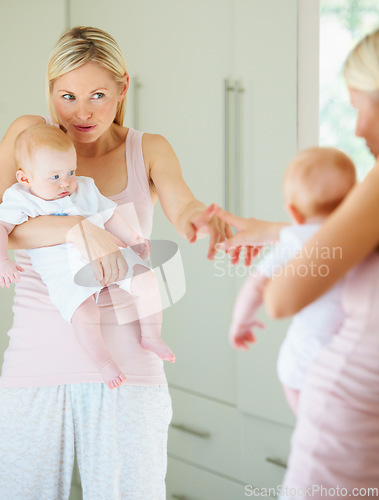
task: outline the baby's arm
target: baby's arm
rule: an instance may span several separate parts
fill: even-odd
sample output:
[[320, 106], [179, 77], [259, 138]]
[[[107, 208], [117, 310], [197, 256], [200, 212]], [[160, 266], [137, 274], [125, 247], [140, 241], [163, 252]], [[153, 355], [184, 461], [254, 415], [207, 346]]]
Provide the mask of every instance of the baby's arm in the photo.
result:
[[20, 278], [19, 272], [25, 271], [24, 269], [8, 258], [8, 234], [12, 231], [15, 226], [14, 224], [11, 224], [0, 221], [0, 285], [3, 289], [5, 285], [8, 289], [10, 287], [11, 283], [18, 282]]
[[142, 237], [137, 234], [135, 230], [131, 227], [127, 220], [123, 215], [118, 212], [117, 207], [112, 216], [105, 224], [105, 229], [129, 246], [144, 259], [148, 256], [149, 252], [149, 241]]
[[266, 327], [256, 319], [257, 312], [263, 302], [263, 289], [269, 278], [262, 274], [255, 273], [246, 280], [238, 295], [234, 306], [233, 317], [229, 332], [229, 339], [234, 348], [241, 349], [249, 349], [249, 343], [253, 343], [256, 339], [252, 331], [254, 327], [262, 328]]

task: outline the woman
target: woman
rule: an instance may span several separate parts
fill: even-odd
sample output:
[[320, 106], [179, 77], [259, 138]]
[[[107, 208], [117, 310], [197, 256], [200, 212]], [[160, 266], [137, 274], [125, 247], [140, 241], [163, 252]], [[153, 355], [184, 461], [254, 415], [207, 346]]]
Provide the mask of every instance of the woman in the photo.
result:
[[[49, 299], [46, 288], [32, 268], [25, 252], [17, 251], [16, 258], [25, 270], [16, 288], [14, 308], [15, 317], [0, 381], [0, 498], [61, 499], [68, 499], [75, 449], [77, 454], [84, 499], [165, 499], [165, 485], [167, 427], [171, 417], [171, 405], [162, 363], [158, 356], [140, 348], [138, 322], [133, 321], [133, 297], [125, 305], [125, 296], [112, 286], [102, 291], [98, 300], [104, 337], [111, 355], [127, 375], [127, 383], [113, 392], [102, 384], [100, 375], [75, 339], [71, 325], [64, 321]], [[77, 174], [92, 177], [102, 194], [117, 202], [132, 224], [138, 224], [145, 239], [150, 236], [154, 203], [159, 200], [167, 216], [181, 235], [194, 242], [199, 232], [210, 232], [209, 258], [213, 258], [216, 244], [231, 231], [216, 217], [212, 217], [192, 194], [182, 178], [180, 166], [173, 150], [163, 137], [139, 132], [123, 126], [125, 101], [129, 80], [122, 54], [114, 39], [103, 31], [88, 27], [76, 27], [64, 33], [51, 54], [48, 66], [48, 89], [51, 117], [21, 116], [11, 125], [0, 146], [0, 194], [15, 182], [14, 142], [19, 133], [30, 125], [46, 122], [60, 127], [74, 143], [78, 159]], [[105, 285], [124, 278], [126, 266], [118, 247], [121, 242], [105, 231], [77, 217], [47, 216], [33, 219], [15, 229], [9, 239], [13, 248], [33, 248], [71, 241], [84, 252], [89, 248], [98, 279]]]
[[[291, 316], [320, 296], [348, 272], [342, 304], [348, 316], [339, 333], [313, 365], [301, 396], [297, 422], [292, 442], [292, 449], [284, 482], [286, 488], [284, 492], [289, 498], [327, 498], [350, 495], [358, 498], [379, 497], [379, 344], [378, 321], [379, 287], [379, 254], [377, 248], [379, 240], [379, 161], [362, 183], [358, 185], [306, 246], [300, 256], [290, 263], [291, 267], [267, 286], [264, 299], [269, 313], [275, 317]], [[348, 57], [344, 67], [344, 76], [348, 86], [352, 104], [358, 111], [356, 135], [364, 138], [371, 153], [379, 159], [379, 30], [363, 39]], [[253, 220], [234, 219], [238, 227], [237, 242], [255, 242]], [[275, 232], [275, 226], [261, 222], [260, 233]], [[224, 219], [233, 224], [233, 218], [228, 216]], [[325, 276], [326, 265], [330, 273]], [[304, 268], [309, 271], [304, 278]]]

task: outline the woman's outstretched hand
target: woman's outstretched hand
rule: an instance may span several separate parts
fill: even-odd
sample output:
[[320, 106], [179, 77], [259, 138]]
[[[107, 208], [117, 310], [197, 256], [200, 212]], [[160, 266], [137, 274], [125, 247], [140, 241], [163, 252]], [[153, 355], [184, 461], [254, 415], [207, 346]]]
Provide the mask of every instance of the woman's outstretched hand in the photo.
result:
[[222, 248], [231, 255], [232, 263], [235, 264], [238, 262], [242, 248], [245, 247], [245, 265], [251, 265], [252, 260], [258, 255], [264, 245], [272, 242], [278, 239], [279, 230], [287, 224], [283, 223], [273, 223], [253, 218], [247, 218], [239, 217], [231, 213], [226, 211], [214, 204], [212, 205], [214, 213], [227, 224], [234, 227], [237, 230], [235, 234], [228, 237], [226, 241], [222, 243]]
[[186, 224], [185, 231], [185, 235], [189, 242], [193, 243], [200, 237], [207, 234], [210, 236], [209, 247], [207, 258], [213, 261], [218, 249], [218, 245], [233, 236], [230, 226], [215, 213], [215, 204], [211, 205], [205, 210], [190, 217]]
[[126, 245], [116, 237], [107, 231], [93, 224], [84, 218], [80, 223], [76, 224], [67, 234], [67, 241], [72, 242], [84, 258], [90, 262], [93, 268], [97, 280], [104, 286], [121, 280], [125, 278], [128, 268], [125, 260], [120, 251], [119, 247], [125, 247]]

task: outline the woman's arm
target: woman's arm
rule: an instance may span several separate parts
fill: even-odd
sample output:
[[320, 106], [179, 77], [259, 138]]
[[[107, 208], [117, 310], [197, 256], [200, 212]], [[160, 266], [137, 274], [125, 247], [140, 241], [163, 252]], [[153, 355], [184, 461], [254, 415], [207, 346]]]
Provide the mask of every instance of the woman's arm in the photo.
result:
[[145, 163], [148, 168], [150, 178], [153, 183], [163, 210], [169, 220], [174, 226], [177, 232], [191, 242], [195, 241], [200, 233], [210, 233], [210, 242], [208, 258], [213, 258], [216, 252], [216, 244], [225, 239], [226, 235], [230, 234], [230, 229], [201, 202], [197, 200], [183, 179], [180, 165], [175, 153], [166, 139], [159, 135], [143, 134], [143, 151]]
[[239, 217], [231, 213], [226, 211], [215, 205], [215, 213], [224, 221], [232, 226], [237, 230], [235, 234], [223, 243], [223, 248], [226, 250], [243, 245], [258, 246], [278, 241], [280, 230], [289, 225], [289, 223], [283, 222], [273, 222], [252, 218], [247, 218]]
[[31, 218], [26, 222], [15, 227], [13, 231], [9, 234], [8, 243], [8, 247], [13, 250], [18, 249], [27, 249], [38, 248], [56, 245], [66, 242], [69, 231], [82, 221], [84, 217], [78, 216], [69, 216], [65, 217], [59, 216], [38, 216], [40, 217]]
[[357, 185], [338, 208], [326, 221], [322, 227], [303, 248], [299, 255], [284, 268], [281, 274], [268, 283], [265, 290], [264, 297], [267, 310], [270, 315], [277, 318], [291, 316], [322, 295], [346, 274], [349, 270], [360, 262], [372, 252], [379, 242], [379, 166], [378, 162], [362, 183]]
[[280, 222], [273, 222], [252, 218], [243, 218], [226, 211], [214, 204], [213, 207], [213, 212], [217, 214], [219, 218], [236, 229], [236, 233], [229, 232], [227, 239], [219, 246], [231, 255], [231, 264], [238, 264], [242, 247], [245, 247], [244, 260], [246, 266], [250, 266], [254, 258], [258, 255], [265, 244], [276, 242], [279, 237], [280, 230], [290, 223]]

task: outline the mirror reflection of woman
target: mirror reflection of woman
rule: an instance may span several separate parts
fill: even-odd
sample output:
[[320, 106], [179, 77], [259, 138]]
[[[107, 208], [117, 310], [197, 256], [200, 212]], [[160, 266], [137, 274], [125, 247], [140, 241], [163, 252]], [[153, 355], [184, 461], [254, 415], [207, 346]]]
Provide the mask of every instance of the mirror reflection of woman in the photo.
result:
[[[119, 249], [120, 241], [109, 233], [77, 216], [40, 216], [16, 227], [10, 236], [10, 246], [15, 249], [56, 245], [70, 240], [83, 251], [82, 231], [84, 229], [93, 260], [98, 262], [95, 271], [103, 285], [111, 285], [100, 293], [98, 304], [101, 311], [102, 331], [109, 351], [127, 376], [126, 383], [112, 391], [103, 384], [97, 370], [75, 339], [71, 325], [64, 320], [49, 300], [46, 287], [33, 269], [25, 252], [16, 250], [16, 259], [25, 270], [15, 290], [14, 323], [9, 333], [10, 343], [5, 355], [0, 385], [0, 499], [23, 498], [39, 500], [68, 499], [75, 449], [80, 471], [84, 498], [165, 499], [165, 486], [167, 429], [171, 416], [171, 403], [161, 358], [140, 347], [138, 322], [128, 319], [128, 314], [133, 308], [133, 297], [125, 304], [125, 294], [120, 295], [112, 283], [124, 277], [126, 267]], [[230, 229], [216, 216], [209, 215], [204, 204], [196, 199], [184, 181], [178, 160], [171, 146], [162, 136], [147, 134], [123, 126], [126, 97], [129, 85], [129, 78], [121, 51], [113, 38], [102, 30], [88, 27], [76, 27], [63, 34], [52, 53], [48, 65], [48, 85], [50, 116], [21, 116], [11, 124], [0, 146], [0, 195], [15, 182], [14, 142], [19, 133], [31, 125], [45, 122], [61, 128], [74, 143], [78, 159], [77, 175], [92, 177], [101, 193], [115, 201], [128, 219], [135, 216], [144, 237], [150, 238], [154, 203], [159, 200], [166, 215], [180, 234], [193, 243], [200, 232], [210, 233], [209, 258], [213, 259], [216, 244], [230, 234]], [[126, 316], [120, 325], [120, 314], [125, 310]]]
[[[353, 495], [357, 498], [377, 497], [379, 489], [379, 316], [379, 107], [379, 30], [363, 38], [349, 55], [344, 67], [344, 75], [349, 91], [352, 105], [357, 111], [356, 135], [363, 138], [376, 160], [376, 164], [362, 183], [356, 186], [337, 210], [330, 216], [321, 229], [305, 246], [300, 256], [290, 263], [293, 271], [274, 278], [265, 289], [265, 301], [268, 312], [275, 317], [291, 316], [322, 295], [347, 273], [342, 305], [348, 317], [338, 333], [314, 363], [310, 371], [300, 398], [298, 414], [287, 471], [283, 484], [294, 493], [286, 498], [297, 499], [309, 498], [303, 492], [314, 485], [312, 498], [317, 499], [338, 496], [335, 489], [339, 486], [340, 496]], [[244, 243], [254, 244], [274, 239], [282, 225], [249, 219], [242, 219], [218, 210], [219, 215], [237, 228], [237, 235], [230, 239], [226, 246]], [[330, 274], [310, 272], [304, 277], [304, 268], [311, 269], [317, 269], [327, 265]], [[342, 258], [333, 258], [335, 249], [342, 249]]]

